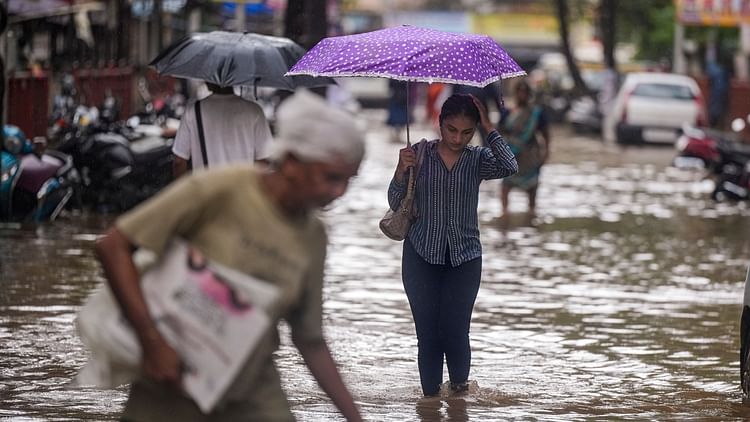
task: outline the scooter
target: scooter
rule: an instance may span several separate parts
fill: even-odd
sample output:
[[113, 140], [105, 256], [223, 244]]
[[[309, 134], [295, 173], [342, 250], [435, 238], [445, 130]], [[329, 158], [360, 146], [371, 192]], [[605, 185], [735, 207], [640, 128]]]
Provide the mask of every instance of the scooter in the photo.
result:
[[736, 200], [750, 199], [750, 144], [744, 143], [743, 132], [747, 127], [742, 119], [736, 119], [732, 123], [732, 132], [723, 132], [711, 129], [695, 127], [687, 125], [683, 127], [683, 132], [675, 144], [679, 154], [673, 159], [673, 165], [679, 168], [694, 168], [707, 170], [709, 176], [715, 180], [715, 188], [711, 195], [713, 199], [720, 201], [729, 199]]
[[0, 219], [17, 221], [28, 220], [38, 222], [55, 220], [74, 194], [75, 186], [79, 180], [78, 174], [73, 165], [71, 157], [60, 152], [46, 149], [46, 139], [42, 137], [35, 138], [33, 142], [29, 142], [18, 127], [7, 124], [4, 128], [5, 139], [2, 152], [2, 183], [0, 187], [1, 208]]
[[186, 99], [181, 93], [176, 93], [169, 95], [153, 95], [149, 92], [145, 78], [139, 78], [137, 85], [137, 90], [144, 103], [144, 109], [140, 112], [134, 115], [138, 117], [142, 124], [147, 124], [161, 126], [169, 126], [171, 121], [179, 121], [184, 113], [186, 105]]
[[750, 128], [747, 123], [750, 123], [750, 115], [745, 119], [735, 118], [731, 124], [732, 132], [700, 127], [687, 124], [683, 126], [682, 133], [675, 144], [678, 153], [673, 162], [676, 167], [685, 168], [703, 168], [715, 171], [721, 171], [721, 165], [728, 161], [737, 160], [743, 162], [747, 160], [742, 157], [750, 157]]

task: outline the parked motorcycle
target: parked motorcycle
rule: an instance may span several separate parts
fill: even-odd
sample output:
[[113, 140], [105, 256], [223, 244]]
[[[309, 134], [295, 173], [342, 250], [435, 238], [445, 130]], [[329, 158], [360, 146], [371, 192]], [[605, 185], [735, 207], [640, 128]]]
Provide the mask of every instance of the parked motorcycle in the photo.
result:
[[172, 180], [172, 165], [171, 140], [155, 134], [144, 133], [137, 130], [141, 125], [132, 126], [121, 123], [115, 124], [94, 120], [84, 125], [80, 119], [93, 120], [84, 113], [78, 113], [74, 121], [59, 134], [57, 149], [71, 155], [75, 166], [81, 175], [81, 197], [84, 204], [102, 212], [121, 212], [129, 209], [156, 193]]
[[168, 126], [172, 125], [176, 122], [178, 123], [184, 112], [186, 104], [186, 99], [181, 93], [176, 93], [169, 95], [153, 95], [149, 92], [145, 78], [139, 78], [137, 85], [137, 89], [140, 96], [144, 103], [144, 109], [136, 114], [143, 124], [151, 124], [161, 126]]
[[2, 151], [2, 177], [0, 185], [0, 218], [4, 220], [30, 220], [37, 222], [54, 220], [65, 207], [73, 196], [75, 187], [80, 179], [70, 156], [60, 152], [46, 149], [46, 139], [42, 137], [36, 138], [31, 143], [17, 126], [7, 125], [4, 128], [4, 139]]
[[76, 90], [74, 77], [70, 74], [65, 74], [62, 79], [60, 85], [61, 89], [59, 93], [55, 95], [52, 101], [51, 124], [53, 125], [60, 120], [70, 120], [78, 104], [76, 99], [78, 95]]
[[743, 142], [743, 132], [748, 127], [742, 119], [736, 119], [732, 124], [732, 132], [726, 132], [687, 125], [683, 127], [683, 132], [675, 144], [678, 152], [672, 163], [677, 167], [705, 169], [715, 182], [715, 188], [712, 194], [712, 198], [719, 201], [726, 200], [741, 200], [750, 199], [750, 144]]

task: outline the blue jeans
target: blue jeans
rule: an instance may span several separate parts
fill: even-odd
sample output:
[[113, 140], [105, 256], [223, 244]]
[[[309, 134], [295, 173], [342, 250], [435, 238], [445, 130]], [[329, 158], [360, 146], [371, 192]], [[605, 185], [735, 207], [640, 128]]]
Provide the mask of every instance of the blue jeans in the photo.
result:
[[448, 369], [450, 382], [459, 383], [468, 381], [471, 358], [469, 335], [471, 315], [480, 284], [482, 259], [477, 258], [453, 268], [448, 257], [445, 265], [436, 265], [426, 262], [414, 249], [408, 238], [404, 243], [402, 263], [402, 277], [404, 286], [410, 305], [415, 324], [418, 342], [418, 363], [423, 395], [434, 395], [438, 393], [442, 382], [444, 356]]

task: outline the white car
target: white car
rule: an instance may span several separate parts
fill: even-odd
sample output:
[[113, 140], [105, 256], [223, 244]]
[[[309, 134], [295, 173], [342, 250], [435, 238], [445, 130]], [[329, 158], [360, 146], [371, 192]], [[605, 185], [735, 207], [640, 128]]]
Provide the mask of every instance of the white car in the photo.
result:
[[706, 122], [704, 102], [698, 85], [694, 79], [684, 75], [664, 73], [629, 73], [620, 88], [611, 108], [604, 120], [603, 135], [606, 141], [615, 141], [619, 143], [664, 142], [674, 143], [678, 137], [684, 124], [703, 126]]

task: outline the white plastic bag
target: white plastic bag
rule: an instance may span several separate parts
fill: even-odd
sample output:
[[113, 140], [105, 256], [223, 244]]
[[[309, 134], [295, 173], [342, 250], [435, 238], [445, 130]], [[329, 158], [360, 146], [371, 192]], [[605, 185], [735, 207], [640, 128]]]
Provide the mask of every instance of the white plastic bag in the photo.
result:
[[[166, 341], [177, 351], [187, 368], [183, 376], [183, 387], [205, 413], [210, 413], [272, 322], [266, 311], [278, 298], [280, 289], [268, 283], [212, 262], [203, 265], [191, 261], [188, 244], [183, 241], [173, 241], [159, 262], [143, 274], [141, 285], [151, 316]], [[91, 357], [76, 377], [76, 384], [110, 388], [134, 381], [140, 374], [141, 350], [137, 338], [108, 287], [103, 286], [90, 296], [81, 309], [76, 322], [80, 338], [91, 351]]]

